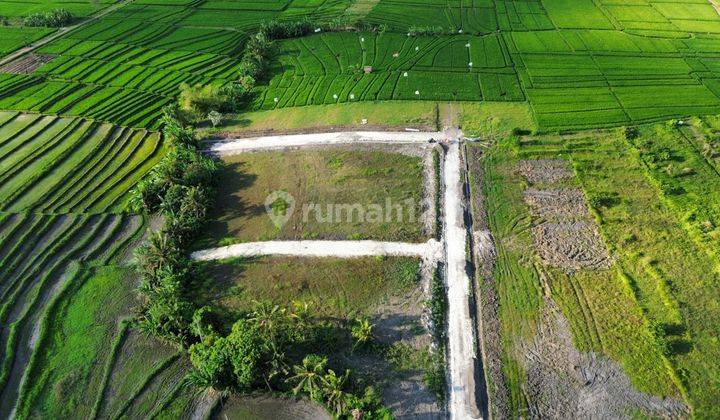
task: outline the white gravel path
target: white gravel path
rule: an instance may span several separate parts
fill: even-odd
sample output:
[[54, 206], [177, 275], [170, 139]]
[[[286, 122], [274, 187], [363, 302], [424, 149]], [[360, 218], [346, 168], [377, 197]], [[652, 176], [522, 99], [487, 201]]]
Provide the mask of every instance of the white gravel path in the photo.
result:
[[409, 243], [366, 241], [316, 241], [312, 240], [294, 241], [275, 241], [242, 243], [229, 246], [198, 251], [190, 255], [194, 259], [200, 261], [219, 260], [236, 257], [247, 257], [277, 255], [288, 256], [321, 257], [354, 258], [379, 255], [420, 257], [429, 262], [438, 261], [443, 255], [442, 244], [432, 239], [425, 243]]
[[439, 132], [372, 132], [357, 131], [353, 132], [322, 133], [289, 135], [270, 136], [247, 138], [232, 140], [226, 140], [210, 143], [207, 151], [219, 155], [232, 155], [255, 150], [267, 150], [313, 146], [344, 144], [380, 143], [389, 144], [426, 144], [432, 139], [438, 140], [445, 139], [445, 133]]
[[470, 419], [481, 418], [475, 400], [475, 358], [477, 353], [474, 342], [474, 329], [470, 309], [470, 280], [466, 271], [466, 259], [467, 233], [464, 222], [464, 211], [463, 188], [459, 144], [454, 141], [449, 147], [445, 158], [444, 175], [444, 196], [445, 232], [447, 268], [446, 275], [448, 290], [448, 355], [450, 383], [449, 388], [449, 404], [448, 409], [451, 419]]

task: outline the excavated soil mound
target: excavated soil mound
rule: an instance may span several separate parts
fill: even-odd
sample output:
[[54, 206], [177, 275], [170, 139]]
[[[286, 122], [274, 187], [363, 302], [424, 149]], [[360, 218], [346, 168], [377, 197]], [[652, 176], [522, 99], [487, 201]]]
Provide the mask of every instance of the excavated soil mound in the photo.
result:
[[554, 304], [550, 301], [546, 301], [539, 327], [533, 340], [524, 350], [524, 362], [528, 378], [527, 389], [529, 396], [531, 417], [564, 419], [577, 418], [629, 418], [633, 412], [640, 411], [652, 418], [688, 418], [688, 408], [680, 401], [669, 398], [664, 399], [637, 391], [617, 363], [601, 355], [593, 353], [581, 353], [573, 345], [568, 322]]

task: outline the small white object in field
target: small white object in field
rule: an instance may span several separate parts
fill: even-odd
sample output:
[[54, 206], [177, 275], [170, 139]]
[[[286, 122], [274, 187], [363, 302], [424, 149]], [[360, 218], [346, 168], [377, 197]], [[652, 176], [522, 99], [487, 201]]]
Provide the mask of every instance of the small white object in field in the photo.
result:
[[463, 33], [463, 31], [464, 30], [460, 29], [459, 28], [458, 33]]
[[470, 43], [466, 43], [465, 46], [468, 48], [470, 48]]
[[408, 73], [406, 70], [403, 74], [404, 77], [408, 77]]
[[416, 90], [415, 93], [415, 95], [419, 95], [420, 94], [419, 90]]
[[415, 49], [417, 51], [419, 51], [419, 46], [416, 46]]
[[349, 96], [349, 99], [353, 100], [354, 98], [355, 100], [355, 95], [351, 93]]
[[468, 64], [471, 68], [473, 66], [473, 62], [469, 62]]
[[368, 120], [364, 118], [361, 120], [361, 124], [364, 125], [366, 125], [368, 122]]
[[317, 33], [321, 32], [321, 28], [316, 28], [314, 32]]
[[274, 100], [275, 103], [278, 103], [279, 102], [279, 98], [275, 97]]
[[360, 41], [363, 42], [365, 41], [364, 37], [361, 37]]
[[338, 95], [337, 94], [333, 94], [333, 99], [338, 99]]

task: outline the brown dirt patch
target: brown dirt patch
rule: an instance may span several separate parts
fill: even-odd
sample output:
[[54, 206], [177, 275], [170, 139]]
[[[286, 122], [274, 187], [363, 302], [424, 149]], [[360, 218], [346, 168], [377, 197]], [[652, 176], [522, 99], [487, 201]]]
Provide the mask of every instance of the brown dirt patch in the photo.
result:
[[[417, 369], [397, 371], [386, 360], [373, 354], [356, 353], [349, 356], [346, 361], [355, 372], [363, 372], [363, 378], [374, 378], [368, 382], [379, 387], [384, 405], [389, 408], [396, 419], [444, 419], [445, 415], [443, 408], [439, 405], [435, 396], [427, 387], [423, 381], [424, 371]], [[429, 348], [432, 339], [424, 325], [426, 297], [420, 286], [398, 296], [392, 297], [385, 303], [375, 308], [371, 321], [375, 326], [373, 330], [376, 341], [389, 345], [403, 344], [417, 351]]]
[[55, 55], [45, 54], [30, 54], [16, 60], [4, 65], [5, 66], [0, 67], [0, 72], [16, 74], [30, 74], [35, 72], [38, 68], [51, 61], [56, 57]]
[[[611, 260], [595, 224], [590, 217], [583, 192], [576, 188], [551, 188], [543, 189], [529, 188], [523, 192], [525, 202], [529, 207], [534, 217], [534, 225], [531, 229], [535, 247], [540, 258], [544, 264], [570, 272], [585, 269], [608, 269], [611, 265]], [[558, 159], [556, 160], [527, 160], [519, 162], [519, 171], [530, 183], [554, 184], [562, 180], [573, 177], [574, 173], [570, 170], [566, 161]]]
[[579, 189], [571, 188], [541, 190], [530, 188], [524, 191], [524, 200], [531, 208], [533, 213], [537, 216], [548, 220], [586, 218], [589, 216], [583, 192]]
[[584, 269], [605, 269], [610, 267], [610, 258], [604, 246], [601, 238], [594, 225], [585, 221], [574, 221], [575, 222], [544, 223], [532, 228], [533, 237], [536, 249], [542, 261], [547, 265], [569, 271], [574, 271]]
[[541, 418], [630, 418], [633, 412], [640, 412], [652, 418], [687, 418], [689, 409], [681, 402], [670, 398], [664, 399], [637, 391], [617, 363], [604, 356], [594, 353], [581, 353], [572, 345], [572, 337], [568, 322], [552, 301], [547, 300], [539, 318], [540, 322], [533, 340], [524, 346], [522, 360], [526, 370], [530, 417]]
[[539, 159], [537, 160], [524, 160], [519, 162], [518, 169], [520, 174], [529, 182], [534, 184], [543, 183], [554, 183], [572, 177], [574, 174], [565, 160], [559, 159]]

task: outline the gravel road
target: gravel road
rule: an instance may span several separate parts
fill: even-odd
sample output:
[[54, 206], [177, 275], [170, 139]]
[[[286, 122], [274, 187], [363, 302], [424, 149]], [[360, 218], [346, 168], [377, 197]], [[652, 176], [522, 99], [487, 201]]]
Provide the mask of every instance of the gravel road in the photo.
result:
[[228, 246], [198, 251], [191, 255], [193, 259], [200, 261], [219, 260], [237, 257], [246, 257], [276, 255], [289, 256], [320, 257], [356, 258], [367, 256], [378, 256], [382, 255], [420, 257], [427, 261], [436, 261], [442, 257], [442, 244], [432, 239], [425, 243], [409, 243], [366, 241], [273, 241], [244, 243]]
[[445, 134], [441, 132], [367, 132], [358, 131], [354, 132], [323, 133], [270, 136], [218, 141], [208, 145], [207, 151], [219, 155], [233, 155], [255, 150], [268, 150], [312, 146], [334, 145], [371, 143], [376, 144], [427, 144], [430, 139], [445, 139]]
[[448, 352], [449, 374], [449, 404], [448, 409], [451, 419], [470, 419], [481, 418], [475, 399], [476, 390], [475, 379], [475, 358], [477, 354], [474, 341], [474, 326], [470, 310], [471, 294], [470, 281], [466, 269], [466, 249], [468, 241], [464, 220], [463, 185], [461, 175], [460, 146], [458, 142], [453, 142], [448, 147], [445, 160], [444, 173], [444, 201], [446, 254], [447, 264], [446, 277], [448, 292]]

